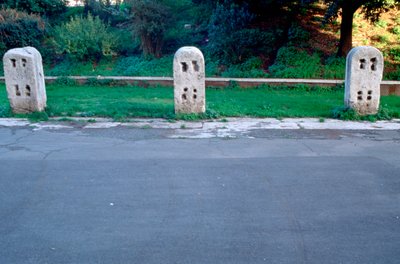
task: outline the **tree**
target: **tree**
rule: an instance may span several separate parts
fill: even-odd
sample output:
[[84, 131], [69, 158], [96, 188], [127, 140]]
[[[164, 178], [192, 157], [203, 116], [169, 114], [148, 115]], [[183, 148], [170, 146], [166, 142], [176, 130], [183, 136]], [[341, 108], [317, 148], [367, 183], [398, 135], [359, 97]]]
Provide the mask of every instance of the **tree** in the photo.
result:
[[[340, 39], [337, 54], [338, 57], [346, 56], [352, 47], [352, 33], [353, 21], [354, 13], [360, 8], [366, 19], [371, 21], [375, 21], [379, 18], [381, 13], [388, 10], [396, 5], [399, 6], [400, 4], [400, 0], [324, 0], [328, 5], [326, 16], [326, 20], [333, 18], [335, 18], [339, 15], [341, 15], [342, 20], [340, 28]], [[316, 0], [308, 0], [306, 1], [311, 2], [316, 2]]]
[[132, 0], [130, 1], [132, 16], [132, 24], [134, 33], [140, 38], [142, 51], [145, 56], [153, 56], [157, 58], [161, 57], [165, 33], [170, 20], [169, 8], [165, 5], [155, 0]]
[[15, 9], [29, 13], [34, 13], [42, 15], [50, 16], [54, 16], [61, 13], [65, 11], [66, 9], [67, 0], [17, 0], [19, 1], [11, 0], [6, 0], [0, 5], [6, 8], [11, 8]]
[[249, 12], [248, 5], [246, 4], [239, 5], [230, 0], [226, 0], [217, 4], [211, 16], [208, 28], [208, 35], [209, 39], [208, 46], [208, 51], [212, 56], [220, 61], [220, 62], [229, 64], [242, 63], [251, 57], [261, 54], [267, 56], [270, 54], [276, 40], [276, 32], [269, 30], [261, 30], [255, 27], [251, 27], [251, 23], [254, 18], [253, 14]]
[[0, 9], [0, 54], [2, 55], [5, 51], [9, 49], [18, 47], [31, 46], [41, 49], [41, 43], [46, 34], [46, 25], [39, 15], [31, 14], [27, 14], [26, 12], [18, 11], [14, 9]]

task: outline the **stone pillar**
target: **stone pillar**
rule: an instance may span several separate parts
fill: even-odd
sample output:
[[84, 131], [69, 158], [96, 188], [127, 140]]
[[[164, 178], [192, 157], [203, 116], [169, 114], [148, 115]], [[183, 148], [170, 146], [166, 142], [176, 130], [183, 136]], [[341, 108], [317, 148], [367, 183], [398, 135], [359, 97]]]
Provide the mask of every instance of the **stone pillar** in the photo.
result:
[[14, 113], [27, 113], [31, 112], [42, 111], [45, 109], [47, 100], [45, 86], [42, 62], [42, 58], [39, 52], [34, 47], [26, 47], [24, 48], [20, 48], [12, 49], [6, 52], [3, 58], [4, 71], [6, 86], [11, 108]]
[[345, 95], [345, 105], [355, 110], [359, 115], [366, 115], [375, 114], [378, 112], [380, 100], [380, 85], [383, 74], [384, 62], [382, 54], [378, 49], [368, 46], [360, 46], [352, 49], [348, 54], [346, 64]]
[[174, 80], [174, 93], [175, 113], [205, 113], [205, 64], [202, 52], [197, 47], [182, 47], [175, 53], [173, 66]]

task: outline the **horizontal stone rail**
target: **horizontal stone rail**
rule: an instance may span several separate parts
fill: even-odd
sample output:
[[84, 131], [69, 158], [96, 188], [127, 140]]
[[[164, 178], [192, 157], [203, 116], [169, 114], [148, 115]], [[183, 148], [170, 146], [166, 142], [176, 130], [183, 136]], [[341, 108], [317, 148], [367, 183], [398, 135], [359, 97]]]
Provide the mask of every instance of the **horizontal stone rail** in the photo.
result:
[[[253, 87], [263, 85], [297, 85], [302, 84], [312, 86], [331, 87], [344, 84], [344, 80], [332, 80], [310, 79], [280, 79], [258, 78], [206, 78], [206, 86], [221, 87], [225, 87], [234, 82], [240, 87], [246, 88], [247, 87]], [[173, 77], [139, 77], [117, 76], [68, 76], [68, 78], [75, 80], [79, 83], [83, 84], [92, 79], [101, 80], [107, 80], [115, 82], [119, 84], [134, 84], [146, 87], [154, 85], [160, 85], [173, 86]], [[395, 95], [400, 96], [400, 81], [381, 81], [381, 95]], [[51, 83], [60, 77], [47, 76], [45, 79], [46, 83]], [[4, 77], [0, 77], [0, 81], [4, 83]]]

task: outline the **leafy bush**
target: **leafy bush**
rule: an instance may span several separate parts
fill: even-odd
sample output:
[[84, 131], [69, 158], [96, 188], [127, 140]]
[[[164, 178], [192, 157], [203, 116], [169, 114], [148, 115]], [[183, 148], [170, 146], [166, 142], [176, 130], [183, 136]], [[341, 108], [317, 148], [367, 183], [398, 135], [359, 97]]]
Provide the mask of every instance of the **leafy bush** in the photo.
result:
[[259, 54], [268, 54], [274, 50], [271, 48], [276, 40], [274, 32], [270, 31], [263, 31], [250, 27], [250, 24], [253, 19], [253, 15], [248, 10], [246, 5], [239, 6], [228, 0], [226, 0], [221, 4], [217, 4], [209, 23], [209, 40], [208, 49], [211, 55], [219, 59], [224, 63], [237, 63], [245, 61], [249, 57]]
[[398, 66], [394, 68], [393, 71], [384, 72], [384, 79], [393, 80], [399, 80], [400, 82], [400, 66]]
[[36, 15], [32, 15], [12, 9], [0, 9], [0, 53], [3, 54], [7, 50], [12, 48], [28, 46], [32, 46], [37, 48], [40, 50], [41, 43], [44, 38], [46, 34], [46, 26], [44, 22], [40, 17]]
[[393, 32], [396, 36], [397, 35], [398, 38], [400, 38], [400, 26], [396, 26], [393, 28]]
[[268, 73], [264, 72], [262, 65], [263, 63], [261, 59], [257, 57], [253, 57], [244, 62], [244, 63], [236, 65], [232, 65], [225, 71], [222, 74], [223, 77], [228, 77], [247, 78], [259, 78], [268, 77]]
[[102, 22], [99, 17], [94, 17], [89, 14], [86, 18], [80, 17], [73, 17], [70, 21], [55, 28], [54, 36], [54, 40], [58, 53], [67, 55], [76, 60], [92, 60], [97, 61], [101, 58], [113, 55], [117, 45], [117, 38], [114, 34], [110, 32], [108, 25]]
[[64, 77], [59, 77], [55, 80], [55, 84], [67, 86], [76, 86], [77, 84], [76, 80], [63, 76]]
[[379, 35], [378, 37], [380, 44], [384, 44], [387, 45], [390, 41], [390, 35], [388, 34], [382, 34], [384, 35]]
[[324, 65], [322, 69], [323, 73], [322, 72], [322, 77], [328, 79], [344, 79], [345, 77], [346, 60], [345, 58], [335, 57], [331, 57], [326, 60], [326, 64]]
[[291, 27], [289, 28], [288, 33], [288, 43], [291, 44], [304, 44], [308, 41], [310, 37], [310, 33], [304, 29], [296, 23], [293, 23]]
[[379, 20], [375, 22], [375, 26], [382, 28], [384, 28], [384, 29], [388, 26], [388, 22], [384, 20], [380, 19]]
[[396, 47], [391, 49], [390, 48], [389, 55], [392, 57], [395, 62], [400, 63], [400, 47]]
[[294, 47], [282, 47], [278, 52], [275, 62], [269, 69], [270, 72], [273, 77], [284, 78], [319, 78], [321, 75], [321, 70], [320, 65], [321, 61], [319, 55], [315, 53], [310, 56], [305, 50], [300, 50]]
[[377, 114], [372, 115], [360, 116], [355, 110], [345, 106], [340, 106], [342, 107], [337, 107], [332, 110], [332, 117], [337, 119], [344, 120], [361, 121], [359, 120], [366, 121], [375, 122], [378, 120], [390, 120], [398, 117], [398, 113], [389, 111], [386, 107], [387, 106], [380, 107]]

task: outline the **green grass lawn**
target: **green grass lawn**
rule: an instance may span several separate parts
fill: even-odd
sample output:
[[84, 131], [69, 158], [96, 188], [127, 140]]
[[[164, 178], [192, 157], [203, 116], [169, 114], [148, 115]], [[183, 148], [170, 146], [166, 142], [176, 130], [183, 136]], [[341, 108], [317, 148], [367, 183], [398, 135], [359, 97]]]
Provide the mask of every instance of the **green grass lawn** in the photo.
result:
[[[173, 87], [151, 87], [147, 88], [128, 86], [68, 86], [57, 84], [47, 85], [48, 105], [46, 112], [49, 117], [56, 116], [66, 117], [73, 116], [96, 117], [109, 117], [119, 120], [130, 117], [153, 117], [195, 119], [200, 117], [190, 116], [174, 116], [173, 93]], [[206, 94], [207, 106], [207, 113], [199, 118], [235, 117], [240, 116], [263, 117], [274, 117], [278, 118], [291, 117], [316, 117], [327, 118], [332, 117], [332, 110], [343, 105], [343, 88], [319, 88], [311, 89], [306, 87], [290, 88], [286, 87], [274, 88], [264, 86], [256, 88], [217, 88], [207, 88]], [[400, 117], [400, 97], [392, 96], [386, 96], [381, 98], [381, 105], [394, 117]], [[11, 116], [4, 84], [0, 84], [0, 117]]]

